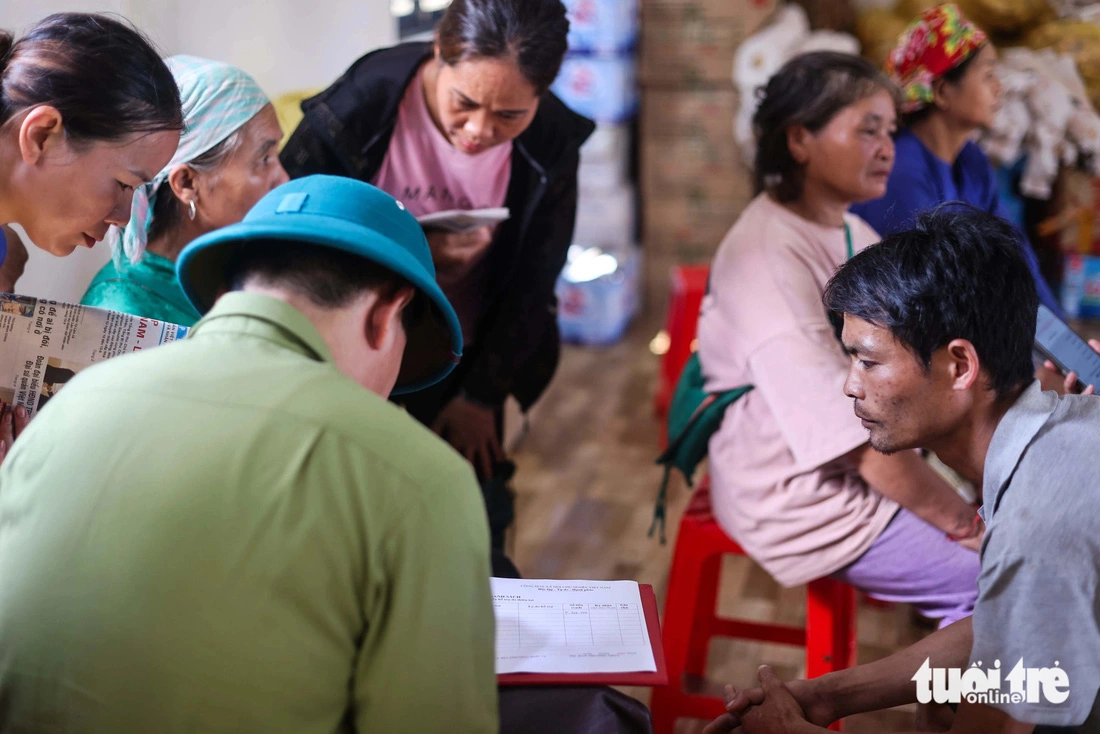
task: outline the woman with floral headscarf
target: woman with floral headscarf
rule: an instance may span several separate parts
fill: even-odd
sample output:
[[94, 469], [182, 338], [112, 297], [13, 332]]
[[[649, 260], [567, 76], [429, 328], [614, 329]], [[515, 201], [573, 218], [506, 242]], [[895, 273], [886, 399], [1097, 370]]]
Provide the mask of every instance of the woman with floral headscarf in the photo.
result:
[[[994, 171], [984, 152], [971, 139], [975, 132], [990, 125], [1001, 103], [1002, 89], [995, 71], [997, 53], [984, 32], [964, 17], [954, 4], [943, 4], [927, 10], [906, 29], [888, 60], [887, 71], [903, 92], [903, 128], [896, 137], [896, 160], [884, 197], [851, 208], [883, 236], [907, 228], [921, 212], [948, 201], [964, 201], [1011, 221], [999, 198]], [[1041, 301], [1057, 313], [1061, 313], [1060, 305], [1039, 271], [1038, 262], [1030, 245], [1024, 244], [1024, 254], [1033, 273]]]
[[289, 180], [276, 153], [282, 133], [272, 104], [250, 75], [228, 64], [182, 55], [166, 60], [180, 89], [186, 128], [172, 161], [149, 182], [135, 191], [130, 222], [123, 230], [112, 230], [113, 259], [95, 276], [81, 303], [188, 326], [200, 318], [176, 281], [175, 260], [186, 245], [204, 233], [238, 222], [265, 193]]

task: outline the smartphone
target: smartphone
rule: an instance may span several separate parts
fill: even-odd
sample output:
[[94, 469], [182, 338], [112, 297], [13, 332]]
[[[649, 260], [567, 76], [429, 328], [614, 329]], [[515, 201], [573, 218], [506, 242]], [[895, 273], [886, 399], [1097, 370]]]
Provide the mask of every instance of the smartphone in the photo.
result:
[[1072, 370], [1077, 373], [1078, 379], [1082, 386], [1094, 385], [1100, 391], [1100, 356], [1065, 323], [1047, 307], [1040, 304], [1037, 315], [1037, 323], [1034, 343], [1035, 347], [1044, 357], [1052, 362], [1066, 375]]

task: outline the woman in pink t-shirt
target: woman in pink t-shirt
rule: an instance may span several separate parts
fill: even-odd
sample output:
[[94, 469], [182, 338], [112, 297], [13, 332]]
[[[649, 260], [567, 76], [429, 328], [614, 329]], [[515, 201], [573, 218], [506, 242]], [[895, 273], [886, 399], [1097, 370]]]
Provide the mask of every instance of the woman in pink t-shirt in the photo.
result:
[[[498, 226], [461, 234], [427, 230], [440, 285], [457, 310], [467, 344], [462, 362], [444, 383], [403, 399], [408, 410], [471, 460], [492, 494], [510, 472], [501, 447], [501, 408], [508, 395], [513, 395], [525, 411], [542, 393], [556, 369], [559, 348], [554, 287], [571, 243], [576, 208], [579, 147], [595, 127], [548, 91], [559, 70], [567, 45], [568, 22], [561, 0], [453, 0], [439, 24], [434, 43], [408, 43], [368, 54], [354, 63], [330, 88], [302, 104], [304, 116], [280, 156], [291, 177], [317, 173], [347, 175], [375, 184], [398, 199], [416, 216], [454, 209], [509, 208], [511, 217]], [[497, 519], [490, 499], [491, 523], [496, 531], [510, 519], [510, 500]]]
[[977, 595], [978, 547], [984, 530], [974, 510], [913, 451], [886, 456], [874, 451], [842, 388], [850, 366], [820, 300], [828, 278], [849, 255], [879, 240], [874, 230], [847, 210], [852, 203], [882, 196], [893, 165], [897, 88], [867, 61], [838, 53], [813, 53], [793, 59], [768, 83], [754, 122], [758, 138], [755, 174], [758, 194], [728, 234], [716, 255], [699, 325], [699, 352], [708, 390], [717, 391], [751, 383], [755, 388], [730, 408], [709, 446], [714, 512], [722, 527], [783, 585], [792, 586], [826, 576], [836, 577], [882, 599], [909, 603], [945, 624], [969, 614]]

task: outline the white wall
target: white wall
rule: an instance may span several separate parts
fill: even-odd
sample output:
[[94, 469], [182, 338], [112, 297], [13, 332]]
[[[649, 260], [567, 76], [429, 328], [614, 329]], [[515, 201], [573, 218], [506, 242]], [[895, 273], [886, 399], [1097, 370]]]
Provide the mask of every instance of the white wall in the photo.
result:
[[[49, 13], [64, 11], [121, 13], [141, 27], [166, 54], [189, 53], [230, 62], [251, 73], [271, 97], [299, 89], [326, 87], [354, 60], [368, 51], [396, 42], [396, 22], [389, 14], [389, 0], [0, 0], [0, 27], [18, 34]], [[30, 246], [30, 262], [18, 288], [21, 293], [61, 300], [79, 299], [93, 275], [110, 256], [102, 244], [90, 252], [82, 249], [67, 258], [56, 258]]]
[[[172, 53], [185, 52], [222, 60], [240, 67], [252, 74], [270, 96], [300, 89], [326, 86], [344, 71], [351, 62], [370, 50], [394, 43], [396, 39], [396, 21], [390, 16], [388, 0], [180, 0], [174, 26], [178, 37], [164, 43]], [[163, 4], [178, 0], [129, 0], [134, 3]]]

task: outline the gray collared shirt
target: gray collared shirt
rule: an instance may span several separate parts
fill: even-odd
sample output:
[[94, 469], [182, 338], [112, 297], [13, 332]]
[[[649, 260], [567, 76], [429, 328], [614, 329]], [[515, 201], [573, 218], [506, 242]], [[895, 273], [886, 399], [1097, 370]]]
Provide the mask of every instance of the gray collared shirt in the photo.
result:
[[1037, 381], [1027, 388], [997, 426], [989, 448], [984, 469], [984, 505], [981, 512], [988, 526], [981, 550], [980, 594], [973, 616], [974, 636], [971, 663], [988, 670], [1000, 661], [1003, 692], [1011, 691], [1008, 678], [1019, 660], [1025, 668], [1062, 668], [1068, 681], [1068, 699], [1058, 704], [1048, 700], [1041, 685], [1031, 701], [990, 703], [1022, 722], [1070, 728], [1076, 732], [1100, 732], [1100, 708], [1096, 707], [1100, 678], [1100, 491], [1100, 396], [1062, 396], [1042, 391]]

